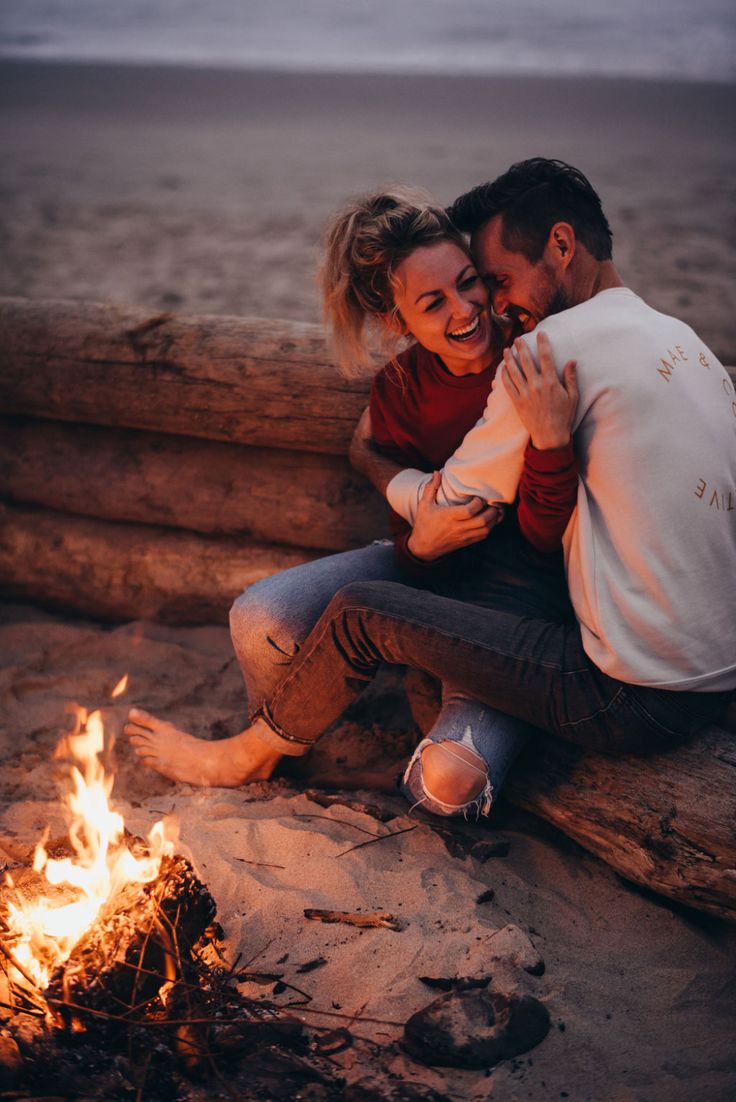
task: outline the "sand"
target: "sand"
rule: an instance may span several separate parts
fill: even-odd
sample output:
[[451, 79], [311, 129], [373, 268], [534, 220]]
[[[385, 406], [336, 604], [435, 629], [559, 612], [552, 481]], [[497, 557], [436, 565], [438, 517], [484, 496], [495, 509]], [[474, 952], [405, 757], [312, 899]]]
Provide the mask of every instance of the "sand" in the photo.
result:
[[[335, 1059], [348, 1084], [367, 1079], [378, 1094], [401, 1080], [433, 1087], [451, 1102], [573, 1099], [594, 1102], [717, 1102], [732, 1097], [736, 1076], [733, 1047], [736, 928], [637, 891], [564, 837], [517, 811], [500, 805], [486, 825], [436, 823], [412, 813], [401, 798], [354, 792], [326, 808], [304, 778], [282, 779], [234, 790], [177, 786], [140, 768], [124, 737], [117, 741], [116, 805], [133, 831], [144, 835], [161, 815], [176, 818], [181, 845], [215, 896], [231, 960], [239, 953], [259, 971], [279, 973], [314, 999], [303, 1019], [310, 1025], [345, 1024], [316, 1010], [380, 1019], [352, 1023], [355, 1045]], [[57, 789], [59, 768], [51, 757], [71, 699], [87, 707], [103, 706], [108, 733], [115, 735], [130, 704], [146, 705], [205, 737], [236, 732], [245, 712], [240, 675], [224, 628], [173, 629], [142, 623], [107, 628], [6, 604], [0, 624], [0, 864], [27, 860], [36, 839], [47, 824], [58, 837], [64, 825]], [[545, 1041], [528, 1053], [486, 1072], [428, 1068], [411, 1060], [399, 1047], [403, 1021], [438, 995], [417, 978], [490, 975], [543, 1001], [553, 1024]], [[322, 763], [348, 761], [370, 767], [410, 746], [415, 735], [388, 682], [375, 708], [365, 702], [321, 741]], [[306, 907], [353, 911], [389, 911], [405, 924], [402, 932], [319, 924], [303, 918]], [[481, 862], [467, 852], [477, 840], [508, 843], [508, 852]], [[109, 693], [125, 671], [130, 673], [130, 688], [121, 703], [110, 704]], [[515, 965], [508, 938], [526, 941], [528, 955]], [[272, 997], [272, 987], [249, 984], [242, 991], [253, 997]], [[542, 976], [530, 976], [522, 968], [539, 956], [546, 966]], [[404, 833], [345, 853], [374, 834]], [[326, 962], [312, 972], [299, 970], [319, 958]], [[491, 888], [492, 901], [476, 901]]]
[[[138, 303], [155, 308], [315, 320], [314, 268], [325, 216], [348, 194], [399, 179], [422, 183], [443, 202], [525, 155], [558, 155], [581, 166], [597, 185], [614, 227], [616, 259], [627, 281], [654, 305], [689, 320], [726, 363], [736, 363], [736, 328], [729, 291], [734, 275], [731, 197], [736, 155], [728, 137], [735, 97], [731, 87], [640, 82], [333, 77], [2, 63], [0, 67], [0, 294]], [[308, 775], [231, 791], [179, 787], [142, 770], [120, 739], [115, 796], [131, 829], [142, 833], [163, 813], [178, 818], [182, 844], [216, 897], [229, 949], [264, 971], [277, 970], [313, 997], [312, 1008], [381, 1019], [352, 1024], [357, 1044], [335, 1059], [349, 1083], [368, 1078], [378, 1092], [402, 1080], [433, 1087], [454, 1102], [571, 1099], [575, 1102], [724, 1102], [736, 1092], [734, 981], [736, 977], [735, 928], [635, 890], [600, 862], [534, 819], [500, 804], [488, 824], [457, 824], [448, 835], [397, 798], [363, 792], [329, 808], [308, 792]], [[242, 683], [224, 626], [175, 630], [143, 623], [110, 627], [5, 604], [0, 621], [0, 865], [26, 859], [41, 829], [62, 827], [53, 752], [68, 701], [101, 706], [123, 671], [132, 675], [126, 702], [105, 708], [109, 732], [118, 730], [128, 705], [142, 705], [207, 738], [236, 732], [246, 716]], [[436, 995], [417, 978], [505, 972], [547, 1005], [553, 1025], [545, 1041], [526, 1055], [485, 1073], [423, 1068], [397, 1046], [404, 1020]], [[416, 732], [391, 679], [326, 737], [317, 752], [322, 761], [374, 765], [411, 748]], [[307, 922], [302, 912], [308, 907], [385, 910], [402, 918], [404, 930], [360, 930]], [[545, 962], [544, 975], [531, 977], [509, 959], [507, 926], [515, 927]], [[508, 842], [508, 853], [482, 863], [467, 852], [477, 839]], [[369, 835], [407, 829], [405, 834], [344, 854]], [[310, 973], [298, 968], [322, 956], [327, 963]], [[311, 1012], [304, 1020], [343, 1024]]]
[[472, 185], [495, 176], [515, 160], [534, 155], [558, 156], [583, 168], [599, 190], [615, 232], [615, 257], [625, 280], [657, 308], [678, 314], [695, 327], [724, 363], [736, 363], [736, 324], [729, 291], [736, 275], [732, 200], [736, 155], [732, 134], [736, 89], [727, 86], [614, 80], [288, 75], [0, 62], [0, 247], [0, 294], [102, 300], [181, 310], [314, 320], [318, 315], [314, 278], [320, 237], [326, 218], [348, 195], [398, 180], [422, 184], [444, 203]]

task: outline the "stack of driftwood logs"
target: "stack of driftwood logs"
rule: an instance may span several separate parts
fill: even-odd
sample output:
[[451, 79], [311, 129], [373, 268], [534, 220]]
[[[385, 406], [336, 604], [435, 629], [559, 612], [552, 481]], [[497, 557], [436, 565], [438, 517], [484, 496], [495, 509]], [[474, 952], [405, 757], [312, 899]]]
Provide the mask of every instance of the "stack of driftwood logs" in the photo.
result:
[[[0, 319], [0, 588], [5, 594], [107, 618], [149, 618], [183, 622], [223, 621], [233, 596], [257, 578], [328, 552], [358, 546], [385, 532], [385, 506], [347, 463], [345, 452], [368, 393], [368, 382], [345, 381], [332, 367], [318, 326], [220, 317], [187, 318], [91, 304], [1, 300]], [[736, 920], [736, 738], [714, 726], [684, 749], [650, 758], [611, 759], [551, 740], [538, 740], [507, 786], [508, 799], [548, 820], [632, 880], [692, 906]], [[434, 714], [434, 699], [415, 693], [414, 712], [425, 727]]]
[[357, 547], [386, 532], [386, 508], [374, 491], [349, 466], [345, 454], [356, 422], [367, 401], [368, 382], [343, 380], [331, 365], [321, 330], [316, 325], [219, 317], [183, 318], [109, 306], [4, 299], [0, 303], [0, 409], [5, 415], [0, 424], [0, 481], [3, 513], [0, 543], [0, 585], [20, 596], [98, 616], [162, 619], [178, 623], [224, 621], [233, 596], [258, 578], [328, 552]]

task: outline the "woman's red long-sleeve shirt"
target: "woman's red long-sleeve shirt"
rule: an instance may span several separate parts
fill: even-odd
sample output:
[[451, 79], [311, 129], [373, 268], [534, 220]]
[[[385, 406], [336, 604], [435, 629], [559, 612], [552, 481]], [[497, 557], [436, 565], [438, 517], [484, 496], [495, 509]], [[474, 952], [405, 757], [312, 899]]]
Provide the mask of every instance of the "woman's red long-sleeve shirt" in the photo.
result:
[[[469, 430], [482, 416], [496, 369], [492, 367], [479, 374], [456, 376], [446, 370], [436, 355], [415, 344], [397, 357], [397, 363], [389, 363], [374, 377], [370, 402], [373, 437], [379, 450], [397, 463], [429, 472], [441, 468]], [[533, 547], [542, 552], [557, 551], [576, 501], [578, 468], [571, 444], [549, 451], [538, 451], [530, 443], [526, 450], [518, 497], [518, 521], [521, 532]], [[403, 567], [413, 573], [436, 570], [438, 561], [426, 563], [415, 558], [407, 547], [412, 528], [393, 511], [391, 517], [397, 557]]]

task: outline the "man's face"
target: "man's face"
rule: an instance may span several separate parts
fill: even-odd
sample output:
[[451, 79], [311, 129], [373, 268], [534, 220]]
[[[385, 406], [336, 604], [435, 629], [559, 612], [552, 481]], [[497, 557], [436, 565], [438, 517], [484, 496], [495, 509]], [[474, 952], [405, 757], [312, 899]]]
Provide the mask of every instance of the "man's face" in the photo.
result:
[[559, 274], [547, 255], [547, 250], [536, 264], [531, 263], [521, 252], [508, 251], [502, 243], [502, 217], [496, 216], [478, 230], [471, 238], [471, 248], [478, 270], [488, 287], [495, 314], [508, 315], [514, 326], [513, 336], [533, 330], [544, 317], [568, 308], [570, 304]]

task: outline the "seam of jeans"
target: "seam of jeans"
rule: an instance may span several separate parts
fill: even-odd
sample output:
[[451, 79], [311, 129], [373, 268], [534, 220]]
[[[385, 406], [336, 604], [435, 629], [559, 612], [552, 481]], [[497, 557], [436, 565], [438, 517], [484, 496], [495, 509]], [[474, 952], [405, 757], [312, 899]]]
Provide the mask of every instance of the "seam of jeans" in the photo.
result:
[[681, 739], [686, 736], [687, 732], [679, 731], [674, 730], [663, 722], [651, 714], [647, 708], [635, 694], [630, 694], [629, 703], [633, 710], [639, 714], [640, 718], [647, 722], [656, 730], [660, 732], [665, 732], [673, 737]]
[[559, 730], [574, 728], [580, 725], [605, 714], [616, 704], [624, 693], [624, 687], [621, 686], [606, 706], [598, 709], [593, 712], [574, 721], [561, 722], [559, 725]]
[[273, 718], [269, 710], [268, 705], [264, 703], [255, 714], [255, 718], [260, 718], [270, 727], [273, 732], [287, 742], [302, 745], [311, 746], [315, 740], [311, 738], [306, 739], [286, 733], [276, 722]]

